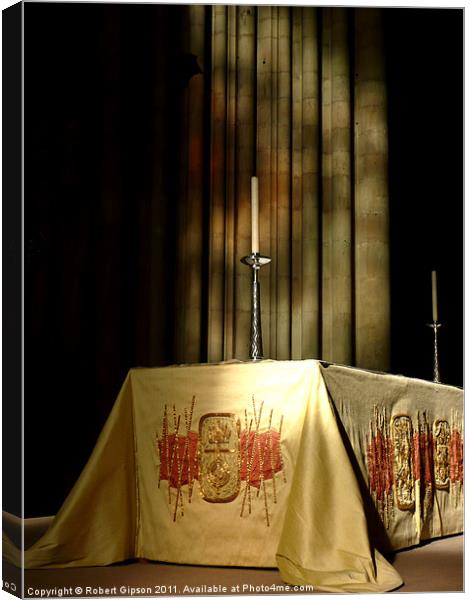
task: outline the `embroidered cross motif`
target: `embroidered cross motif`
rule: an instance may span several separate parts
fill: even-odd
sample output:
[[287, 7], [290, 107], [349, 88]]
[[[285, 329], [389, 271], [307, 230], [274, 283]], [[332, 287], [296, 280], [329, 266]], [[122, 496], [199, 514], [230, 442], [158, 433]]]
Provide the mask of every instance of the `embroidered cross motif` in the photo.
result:
[[[204, 500], [211, 503], [226, 503], [234, 501], [241, 494], [240, 517], [252, 514], [253, 497], [263, 499], [266, 525], [270, 526], [269, 503], [266, 481], [272, 486], [272, 502], [277, 504], [277, 489], [276, 474], [280, 473], [284, 483], [286, 478], [280, 443], [284, 418], [281, 414], [278, 432], [273, 426], [273, 408], [263, 421], [264, 401], [257, 408], [254, 395], [252, 401], [252, 416], [248, 417], [248, 410], [243, 411], [245, 429], [241, 429], [240, 419], [234, 413], [206, 413], [199, 419], [199, 432], [191, 431], [196, 398], [193, 397], [190, 409], [184, 408], [184, 431], [181, 423], [182, 419], [173, 404], [172, 411], [165, 404], [161, 429], [156, 435], [156, 448], [159, 460], [158, 469], [158, 488], [165, 479], [168, 483], [168, 504], [172, 505], [174, 494], [171, 490], [177, 490], [172, 520], [176, 521], [178, 514], [184, 516], [183, 486], [187, 486], [187, 500], [190, 505], [195, 480], [199, 481], [199, 493]], [[242, 481], [245, 483], [241, 492]]]
[[239, 458], [240, 446], [240, 422], [233, 413], [210, 413], [203, 416], [199, 422], [199, 475], [200, 491], [203, 499], [209, 502], [229, 502], [237, 498], [240, 488]]

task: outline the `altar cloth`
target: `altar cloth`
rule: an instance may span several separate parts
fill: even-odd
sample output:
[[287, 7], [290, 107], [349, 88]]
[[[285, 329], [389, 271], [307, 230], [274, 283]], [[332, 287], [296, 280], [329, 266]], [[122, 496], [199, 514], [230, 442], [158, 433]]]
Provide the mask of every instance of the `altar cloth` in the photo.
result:
[[[403, 580], [377, 549], [367, 521], [363, 484], [355, 469], [334, 403], [328, 395], [318, 361], [268, 361], [131, 369], [86, 467], [44, 536], [24, 552], [24, 568], [66, 567], [104, 565], [133, 558], [199, 565], [278, 567], [282, 578], [290, 584], [310, 584], [326, 592], [382, 592], [397, 588]], [[9, 560], [19, 563], [20, 557], [10, 552]]]
[[463, 473], [463, 390], [457, 387], [403, 376], [372, 372], [340, 365], [321, 363], [321, 372], [341, 426], [346, 433], [346, 446], [350, 445], [356, 460], [358, 478], [367, 488], [365, 496], [372, 500], [376, 518], [368, 510], [368, 521], [378, 547], [384, 551], [404, 549], [429, 539], [462, 533], [464, 521]]

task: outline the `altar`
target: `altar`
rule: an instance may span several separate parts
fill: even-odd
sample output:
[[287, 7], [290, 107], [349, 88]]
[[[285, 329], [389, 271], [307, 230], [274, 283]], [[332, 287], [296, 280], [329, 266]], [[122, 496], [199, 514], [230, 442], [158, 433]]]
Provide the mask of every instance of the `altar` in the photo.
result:
[[[401, 586], [401, 577], [382, 553], [418, 544], [421, 540], [463, 532], [463, 393], [460, 388], [328, 364], [314, 360], [288, 361], [267, 360], [131, 369], [87, 465], [46, 533], [24, 553], [25, 568], [48, 568], [105, 565], [134, 558], [183, 564], [252, 567], [277, 567], [286, 584], [313, 584], [317, 590], [336, 592], [384, 592]], [[17, 564], [20, 558], [11, 545], [8, 558]]]

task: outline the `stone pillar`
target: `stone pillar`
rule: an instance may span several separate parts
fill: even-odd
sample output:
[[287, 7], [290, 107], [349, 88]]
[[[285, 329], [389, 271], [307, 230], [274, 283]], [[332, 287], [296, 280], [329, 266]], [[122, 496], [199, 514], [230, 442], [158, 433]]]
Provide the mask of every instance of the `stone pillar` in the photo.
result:
[[282, 360], [290, 358], [291, 313], [291, 260], [290, 256], [291, 232], [291, 108], [291, 34], [290, 11], [288, 7], [281, 6], [279, 10], [278, 50], [278, 94], [277, 147], [277, 248], [276, 256], [277, 261], [277, 344], [276, 358]]
[[351, 365], [352, 355], [351, 224], [351, 122], [350, 79], [347, 10], [342, 8], [323, 9], [322, 86], [322, 180], [323, 187], [322, 206], [322, 359]]
[[319, 91], [319, 65], [317, 8], [302, 8], [302, 289], [302, 341], [301, 358], [320, 358], [320, 267], [319, 238], [320, 226], [319, 203], [319, 132], [320, 128]]
[[389, 278], [389, 224], [387, 162], [388, 158], [386, 101], [380, 15], [380, 9], [356, 8], [355, 13], [355, 95], [354, 99], [355, 111], [354, 141], [355, 155], [355, 340], [356, 352], [355, 363], [361, 367], [386, 371], [390, 364], [390, 301]]

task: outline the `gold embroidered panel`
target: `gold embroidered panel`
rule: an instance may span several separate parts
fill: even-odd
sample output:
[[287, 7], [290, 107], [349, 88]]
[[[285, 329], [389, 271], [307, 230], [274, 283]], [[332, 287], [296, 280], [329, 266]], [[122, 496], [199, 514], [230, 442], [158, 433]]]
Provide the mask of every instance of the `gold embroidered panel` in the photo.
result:
[[414, 493], [413, 458], [413, 428], [411, 418], [405, 415], [398, 415], [392, 418], [391, 432], [393, 441], [394, 459], [393, 463], [394, 467], [394, 474], [396, 501], [398, 508], [402, 510], [413, 510], [415, 501]]
[[214, 413], [204, 415], [201, 419], [199, 425], [200, 454], [199, 475], [200, 491], [203, 499], [209, 502], [231, 502], [237, 497], [240, 490], [240, 422], [232, 413]]
[[463, 454], [460, 427], [461, 419], [458, 414], [452, 411], [450, 420], [436, 417], [431, 428], [426, 411], [417, 411], [415, 419], [405, 413], [392, 416], [389, 428], [386, 407], [374, 405], [372, 414], [369, 421], [369, 432], [366, 458], [370, 492], [378, 513], [386, 529], [390, 527], [394, 514], [394, 506], [403, 511], [414, 511], [418, 536], [423, 528], [430, 526], [435, 500], [435, 489], [449, 493], [455, 507], [461, 500], [461, 493], [463, 478]]
[[451, 435], [449, 422], [445, 420], [436, 419], [433, 425], [434, 451], [434, 478], [436, 489], [448, 489], [450, 484], [449, 461], [449, 446]]
[[184, 516], [184, 503], [191, 504], [195, 481], [199, 482], [199, 496], [205, 501], [215, 503], [228, 503], [239, 497], [241, 502], [240, 517], [252, 514], [252, 500], [263, 501], [266, 525], [270, 526], [270, 503], [277, 504], [277, 488], [276, 475], [280, 474], [281, 483], [287, 482], [281, 450], [281, 435], [284, 416], [280, 416], [278, 431], [273, 426], [274, 408], [263, 416], [264, 401], [257, 403], [253, 394], [251, 409], [244, 409], [244, 429], [242, 429], [239, 416], [233, 413], [207, 413], [201, 416], [197, 433], [191, 430], [196, 397], [193, 396], [190, 407], [183, 407], [182, 414], [174, 403], [172, 408], [165, 404], [161, 429], [155, 433], [158, 462], [158, 489], [163, 479], [167, 481], [168, 504], [172, 505], [174, 500], [173, 521], [177, 520], [178, 515]]

